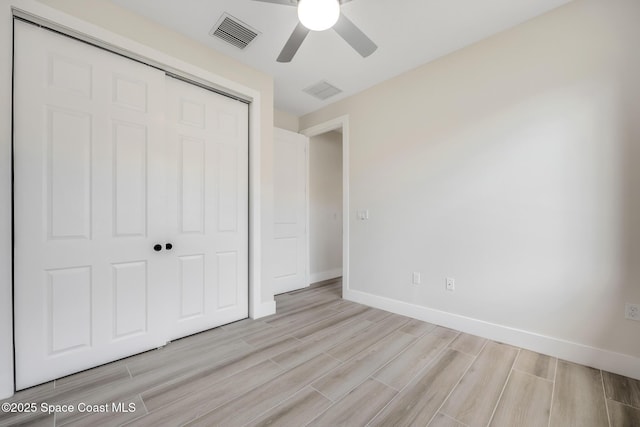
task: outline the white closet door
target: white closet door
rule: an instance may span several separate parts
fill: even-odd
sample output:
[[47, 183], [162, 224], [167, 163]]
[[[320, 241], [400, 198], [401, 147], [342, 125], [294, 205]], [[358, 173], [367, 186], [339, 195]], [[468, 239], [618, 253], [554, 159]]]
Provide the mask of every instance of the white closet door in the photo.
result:
[[180, 337], [248, 317], [248, 105], [199, 87], [167, 77], [167, 137], [169, 141], [168, 190], [168, 209], [170, 234], [175, 236], [172, 250], [175, 276], [171, 280], [171, 310], [167, 313], [171, 320], [171, 338]]
[[21, 389], [161, 345], [165, 342], [162, 303], [164, 299], [169, 254], [153, 252], [153, 244], [166, 238], [164, 215], [153, 215], [166, 209], [164, 167], [164, 73], [71, 39], [25, 23], [16, 22], [14, 103], [15, 231], [15, 339], [17, 388]]
[[274, 240], [272, 256], [273, 282], [273, 291], [277, 294], [303, 288], [309, 285], [307, 275], [308, 248], [307, 241], [307, 151], [309, 139], [303, 135], [282, 129], [274, 128], [274, 151], [273, 156], [274, 178]]

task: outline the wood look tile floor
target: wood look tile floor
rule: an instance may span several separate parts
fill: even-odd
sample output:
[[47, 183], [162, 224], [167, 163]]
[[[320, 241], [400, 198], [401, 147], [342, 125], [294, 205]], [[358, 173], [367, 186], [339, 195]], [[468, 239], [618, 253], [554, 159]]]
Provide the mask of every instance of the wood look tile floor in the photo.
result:
[[[277, 314], [258, 320], [244, 320], [170, 343], [164, 347], [19, 392], [6, 402], [35, 403], [39, 410], [43, 405], [75, 405], [75, 412], [0, 413], [0, 425], [75, 426], [355, 426], [401, 426], [462, 427], [466, 426], [545, 427], [640, 427], [640, 381], [550, 357], [343, 300], [339, 279], [277, 297]], [[88, 413], [78, 411], [79, 405], [107, 405], [109, 413]], [[121, 405], [132, 411], [115, 412], [113, 405]]]

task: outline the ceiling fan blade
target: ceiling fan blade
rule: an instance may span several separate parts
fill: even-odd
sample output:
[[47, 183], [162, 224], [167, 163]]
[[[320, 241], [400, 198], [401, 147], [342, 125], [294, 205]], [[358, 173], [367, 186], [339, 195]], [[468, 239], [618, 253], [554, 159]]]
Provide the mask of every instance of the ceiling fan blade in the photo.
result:
[[278, 4], [292, 6], [297, 6], [297, 0], [253, 0], [262, 2]]
[[300, 46], [310, 31], [299, 22], [296, 27], [283, 48], [277, 59], [278, 62], [286, 63], [291, 61], [293, 57], [294, 57]]
[[363, 57], [367, 57], [373, 53], [377, 49], [377, 45], [369, 38], [351, 21], [343, 14], [341, 13], [339, 18], [333, 29], [350, 45]]

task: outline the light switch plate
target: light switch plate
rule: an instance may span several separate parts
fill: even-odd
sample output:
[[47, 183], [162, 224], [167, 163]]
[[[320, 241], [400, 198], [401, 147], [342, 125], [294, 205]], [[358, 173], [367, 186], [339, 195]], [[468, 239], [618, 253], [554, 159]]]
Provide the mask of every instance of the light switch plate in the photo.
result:
[[420, 272], [413, 272], [412, 279], [412, 283], [415, 284], [421, 284], [421, 276]]

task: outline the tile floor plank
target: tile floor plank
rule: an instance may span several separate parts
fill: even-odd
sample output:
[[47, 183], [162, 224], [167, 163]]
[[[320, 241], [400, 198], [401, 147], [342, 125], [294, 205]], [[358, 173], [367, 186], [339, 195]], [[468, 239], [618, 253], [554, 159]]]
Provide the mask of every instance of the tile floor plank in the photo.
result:
[[549, 427], [579, 426], [584, 427], [597, 427], [608, 426], [608, 421], [601, 374], [599, 370], [565, 361], [559, 359], [557, 368], [550, 422]]
[[117, 364], [108, 364], [59, 379], [55, 381], [55, 386], [58, 390], [69, 389], [81, 389], [101, 387], [122, 379], [130, 379], [130, 374], [125, 364], [115, 363]]
[[513, 370], [501, 397], [490, 425], [496, 427], [507, 426], [530, 427], [548, 427], [549, 419], [553, 386], [553, 382], [515, 370]]
[[183, 395], [177, 399], [168, 399], [166, 405], [162, 406], [143, 417], [135, 420], [127, 425], [138, 426], [181, 425], [209, 412], [243, 394], [249, 392], [264, 383], [277, 377], [284, 370], [272, 362], [267, 360], [216, 383], [211, 384], [206, 388], [193, 389], [189, 394]]
[[235, 425], [242, 425], [249, 422], [289, 398], [317, 378], [328, 372], [341, 363], [326, 355], [320, 355], [308, 361], [251, 390], [243, 395], [196, 419], [186, 424], [190, 426], [205, 426], [220, 425], [224, 426]]
[[370, 375], [390, 360], [395, 357], [405, 348], [416, 340], [414, 336], [398, 331], [394, 332], [358, 354], [313, 383], [312, 386], [333, 401], [336, 401], [363, 382]]
[[216, 329], [226, 333], [229, 332], [238, 332], [249, 333], [253, 332], [257, 329], [268, 327], [271, 326], [264, 323], [262, 319], [258, 320], [247, 318], [241, 320], [224, 325]]
[[465, 425], [453, 419], [452, 418], [441, 413], [438, 413], [428, 425], [428, 427], [466, 427]]
[[268, 360], [274, 354], [278, 354], [296, 343], [293, 338], [284, 338], [274, 346], [270, 346], [265, 349], [260, 349], [228, 359], [205, 370], [197, 370], [191, 375], [186, 375], [164, 383], [142, 393], [142, 397], [148, 410], [153, 411], [174, 401], [208, 387], [212, 384], [234, 375]]
[[464, 333], [460, 333], [456, 339], [452, 342], [450, 346], [451, 348], [474, 356], [478, 355], [487, 341], [486, 339], [476, 336]]
[[[139, 375], [131, 379], [118, 384], [114, 383], [109, 387], [105, 387], [76, 397], [68, 403], [76, 405], [81, 402], [89, 404], [98, 404], [116, 401], [120, 398], [136, 395], [174, 381], [180, 382], [185, 378], [193, 379], [216, 369], [230, 360], [238, 357], [242, 358], [243, 354], [224, 353], [226, 357], [209, 359], [208, 354], [204, 353], [199, 362], [193, 365], [191, 360], [170, 364], [161, 370], [156, 370]], [[75, 412], [58, 414], [55, 421], [66, 422], [79, 418], [82, 415]], [[282, 343], [273, 343], [279, 352], [295, 344], [295, 339], [288, 337], [289, 343], [286, 338]], [[261, 355], [262, 359], [268, 358], [269, 354]], [[246, 360], [247, 354], [244, 354]]]
[[527, 350], [521, 349], [514, 368], [526, 373], [548, 380], [553, 380], [555, 375], [556, 358], [544, 355]]
[[126, 364], [129, 371], [134, 377], [152, 373], [154, 371], [161, 371], [174, 364], [196, 364], [219, 357], [227, 357], [237, 352], [251, 349], [249, 345], [240, 339], [234, 338], [234, 340], [222, 342], [213, 341], [215, 345], [211, 344], [196, 347], [182, 351], [175, 351], [162, 349], [156, 352], [151, 352], [149, 359], [139, 359], [134, 362]]
[[518, 353], [516, 348], [506, 345], [493, 342], [488, 342], [476, 359], [467, 373], [442, 408], [441, 412], [469, 426], [486, 426], [490, 420]]
[[285, 336], [290, 335], [292, 328], [286, 325], [280, 326], [273, 326], [267, 330], [254, 332], [255, 333], [248, 334], [242, 337], [242, 340], [247, 343], [254, 346], [260, 346]]
[[[49, 382], [17, 392], [11, 397], [0, 402], [5, 403], [13, 403], [24, 402], [40, 404], [40, 403], [48, 400], [55, 395], [54, 386], [54, 381]], [[35, 414], [23, 413], [17, 413], [0, 411], [0, 426], [21, 422], [23, 420], [35, 419], [37, 417], [42, 417], [42, 415], [39, 411]]]
[[610, 427], [636, 427], [640, 426], [640, 409], [635, 408], [612, 400], [607, 400], [608, 409], [611, 423]]
[[276, 356], [272, 357], [273, 361], [286, 368], [291, 368], [316, 356], [341, 343], [347, 342], [360, 335], [361, 332], [369, 328], [373, 323], [369, 321], [363, 320], [363, 321], [350, 323], [337, 330], [332, 333], [312, 341], [304, 341], [291, 348], [291, 349]]
[[329, 308], [333, 310], [339, 311], [343, 311], [346, 309], [359, 306], [359, 307], [363, 307], [361, 305], [347, 300], [343, 300], [341, 299], [330, 304], [328, 307]]
[[370, 309], [367, 309], [362, 312], [352, 315], [352, 316], [326, 328], [298, 338], [302, 341], [312, 343], [331, 335], [338, 333], [345, 328], [347, 328], [356, 323], [366, 323], [372, 326], [373, 322], [365, 320], [368, 316]]
[[310, 387], [307, 387], [292, 397], [271, 410], [255, 419], [246, 426], [249, 427], [286, 426], [302, 426], [306, 425], [314, 418], [325, 410], [331, 405], [331, 401]]
[[324, 303], [312, 308], [277, 319], [267, 321], [267, 323], [273, 326], [288, 326], [293, 328], [297, 328], [308, 325], [335, 315], [339, 312], [326, 308], [327, 303]]
[[348, 360], [356, 354], [371, 346], [407, 323], [409, 319], [403, 316], [395, 315], [391, 315], [381, 324], [375, 324], [369, 327], [356, 336], [349, 340], [335, 346], [327, 351], [327, 353], [339, 360], [344, 361]]
[[34, 413], [15, 412], [13, 413], [4, 413], [4, 411], [0, 412], [0, 414], [6, 415], [0, 421], [0, 426], [29, 426], [33, 425], [40, 426], [53, 426], [55, 422], [55, 418], [54, 414], [48, 414], [45, 412], [38, 411]]
[[291, 335], [301, 340], [303, 340], [317, 333], [325, 331], [329, 328], [333, 327], [346, 321], [353, 321], [354, 316], [366, 312], [366, 308], [361, 306], [347, 309], [347, 310], [339, 312], [328, 318], [302, 327], [290, 332]]
[[248, 424], [247, 427], [287, 426], [306, 426], [311, 420], [324, 411], [331, 405], [331, 401], [310, 387], [307, 387], [289, 399]]
[[13, 427], [50, 427], [54, 426], [55, 422], [55, 414], [49, 415], [42, 414], [27, 420], [13, 422], [9, 424], [0, 424], [0, 425], [4, 426], [5, 425]]
[[389, 317], [392, 316], [392, 313], [382, 310], [376, 308], [372, 308], [368, 315], [366, 319], [376, 323], [380, 322]]
[[459, 333], [452, 330], [440, 327], [436, 327], [435, 329], [420, 338], [395, 359], [375, 373], [373, 377], [394, 388], [399, 391], [414, 378], [416, 374], [435, 359]]
[[368, 424], [372, 426], [392, 426], [397, 427], [406, 426], [427, 425], [436, 413], [451, 391], [466, 371], [473, 360], [471, 356], [452, 349], [447, 349], [433, 364], [426, 369], [399, 393], [384, 410]]
[[602, 371], [606, 396], [608, 398], [625, 404], [640, 409], [640, 381], [612, 373], [604, 371]]
[[401, 331], [408, 334], [413, 335], [417, 337], [420, 337], [429, 332], [433, 330], [437, 326], [430, 323], [415, 319], [410, 319], [405, 326], [401, 327]]
[[326, 426], [339, 427], [364, 426], [396, 395], [396, 391], [385, 385], [373, 379], [369, 379], [350, 392], [342, 399], [311, 422], [309, 426], [321, 427]]

